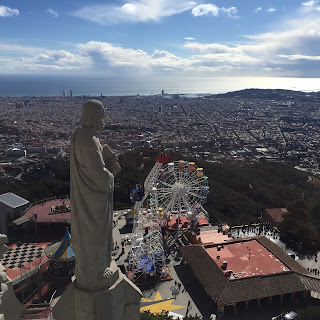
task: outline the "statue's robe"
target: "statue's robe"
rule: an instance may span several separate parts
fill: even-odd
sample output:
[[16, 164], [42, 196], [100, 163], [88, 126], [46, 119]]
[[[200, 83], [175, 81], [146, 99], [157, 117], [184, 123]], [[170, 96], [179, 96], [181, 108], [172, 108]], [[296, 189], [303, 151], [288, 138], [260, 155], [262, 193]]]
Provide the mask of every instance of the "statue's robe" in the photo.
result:
[[114, 176], [106, 167], [103, 149], [96, 135], [96, 130], [89, 128], [78, 128], [73, 134], [71, 146], [70, 167], [71, 193], [71, 209], [72, 215], [71, 220], [72, 242], [72, 246], [76, 255], [75, 273], [77, 280], [77, 285], [83, 289], [94, 290], [100, 287], [105, 269], [110, 266], [113, 245], [112, 236], [113, 214], [113, 200]]

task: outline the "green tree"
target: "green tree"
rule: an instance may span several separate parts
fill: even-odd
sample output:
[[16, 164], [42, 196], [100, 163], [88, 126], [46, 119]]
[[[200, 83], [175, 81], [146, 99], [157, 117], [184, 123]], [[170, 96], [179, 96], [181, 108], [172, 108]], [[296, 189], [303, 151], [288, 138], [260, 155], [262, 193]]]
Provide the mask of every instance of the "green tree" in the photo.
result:
[[302, 242], [302, 245], [307, 248], [311, 248], [314, 244], [314, 242], [317, 238], [317, 232], [316, 228], [312, 222], [310, 213], [304, 201], [299, 200], [293, 204], [288, 207], [289, 212], [284, 215], [284, 220], [280, 226], [280, 230], [294, 240]]
[[306, 308], [297, 310], [297, 312], [298, 316], [297, 316], [296, 320], [319, 320], [320, 318], [320, 307], [318, 306], [307, 306]]

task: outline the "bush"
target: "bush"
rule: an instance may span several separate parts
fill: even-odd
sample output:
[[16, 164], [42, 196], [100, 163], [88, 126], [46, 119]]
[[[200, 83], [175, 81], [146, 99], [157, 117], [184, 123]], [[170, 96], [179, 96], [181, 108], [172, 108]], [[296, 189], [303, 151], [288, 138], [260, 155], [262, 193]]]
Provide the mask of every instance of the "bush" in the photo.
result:
[[[144, 311], [141, 315], [140, 320], [173, 320], [175, 319], [171, 316], [169, 316], [167, 311], [162, 311], [161, 313], [153, 314], [149, 311]], [[187, 315], [189, 316], [184, 317], [184, 320], [203, 320], [203, 318], [199, 316], [191, 316]]]
[[296, 320], [319, 320], [320, 318], [320, 307], [318, 306], [307, 306], [306, 308], [297, 310], [297, 312], [298, 316], [297, 316]]

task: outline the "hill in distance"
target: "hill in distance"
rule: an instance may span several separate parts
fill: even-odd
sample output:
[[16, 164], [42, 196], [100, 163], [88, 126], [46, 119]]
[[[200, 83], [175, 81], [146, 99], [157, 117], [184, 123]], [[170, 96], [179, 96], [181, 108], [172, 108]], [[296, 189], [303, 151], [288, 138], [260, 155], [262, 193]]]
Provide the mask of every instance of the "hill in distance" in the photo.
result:
[[311, 101], [320, 101], [320, 92], [305, 92], [289, 90], [275, 89], [245, 89], [239, 91], [231, 92], [223, 94], [219, 94], [215, 95], [216, 97], [233, 98], [240, 98], [257, 99], [280, 100]]

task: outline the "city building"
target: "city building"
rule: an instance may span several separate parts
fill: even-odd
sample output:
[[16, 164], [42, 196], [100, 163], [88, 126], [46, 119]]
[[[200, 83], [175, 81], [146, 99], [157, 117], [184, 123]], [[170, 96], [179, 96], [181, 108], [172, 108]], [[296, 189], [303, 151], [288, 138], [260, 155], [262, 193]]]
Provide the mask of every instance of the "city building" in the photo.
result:
[[48, 200], [45, 200], [39, 203], [36, 203], [25, 212], [24, 217], [27, 219], [36, 221], [38, 223], [42, 223], [46, 224], [51, 223], [66, 223], [71, 224], [71, 218], [70, 199], [52, 199]]
[[19, 157], [23, 156], [24, 158], [26, 155], [26, 150], [23, 149], [10, 147], [11, 148], [8, 148], [5, 152], [6, 155], [8, 156]]
[[270, 223], [271, 225], [276, 226], [283, 221], [283, 215], [289, 212], [288, 211], [286, 208], [271, 208], [269, 209], [265, 209], [265, 212], [263, 217], [265, 221]]
[[0, 233], [5, 234], [9, 233], [8, 232], [8, 224], [9, 224], [15, 219], [21, 217], [21, 216], [29, 206], [30, 202], [27, 200], [13, 193], [9, 192], [0, 195]]
[[259, 307], [263, 304], [277, 302], [281, 303], [285, 300], [297, 301], [303, 299], [313, 292], [313, 296], [319, 295], [320, 289], [320, 278], [312, 275], [292, 258], [264, 236], [260, 236], [227, 241], [217, 244], [210, 243], [185, 246], [181, 248], [182, 255], [192, 274], [191, 282], [201, 287], [205, 293], [209, 302], [213, 303], [218, 311], [222, 312], [231, 306], [234, 312], [241, 310], [246, 310], [252, 306]]

